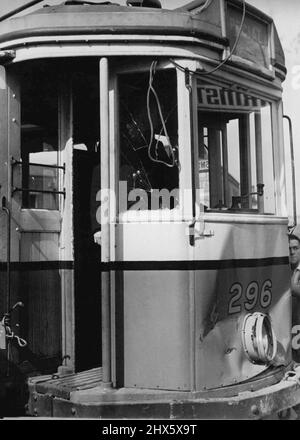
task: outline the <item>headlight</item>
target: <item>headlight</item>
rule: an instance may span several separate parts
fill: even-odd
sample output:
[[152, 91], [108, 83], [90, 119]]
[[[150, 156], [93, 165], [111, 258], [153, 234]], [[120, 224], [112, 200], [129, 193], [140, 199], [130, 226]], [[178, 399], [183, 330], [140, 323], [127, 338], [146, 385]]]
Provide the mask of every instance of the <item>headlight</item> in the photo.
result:
[[268, 364], [275, 358], [277, 351], [277, 341], [269, 316], [259, 312], [254, 312], [256, 313], [246, 315], [243, 323], [242, 336], [244, 350], [247, 356], [252, 363], [259, 364]]

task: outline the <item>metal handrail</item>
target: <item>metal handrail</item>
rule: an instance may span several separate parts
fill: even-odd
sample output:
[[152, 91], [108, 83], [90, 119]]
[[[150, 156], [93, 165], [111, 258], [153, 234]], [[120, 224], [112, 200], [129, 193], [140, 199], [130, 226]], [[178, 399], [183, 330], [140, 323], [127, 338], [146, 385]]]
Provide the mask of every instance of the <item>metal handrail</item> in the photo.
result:
[[297, 211], [296, 196], [296, 192], [295, 171], [295, 167], [294, 150], [293, 137], [293, 133], [292, 122], [290, 117], [286, 115], [283, 115], [283, 119], [287, 119], [289, 125], [290, 145], [291, 164], [292, 180], [292, 187], [293, 207], [293, 216], [294, 226], [297, 225]]
[[36, 193], [53, 194], [60, 194], [65, 196], [66, 192], [65, 191], [51, 190], [42, 190], [26, 188], [22, 188], [14, 187], [12, 191], [12, 195], [13, 194], [16, 192], [25, 192]]
[[36, 166], [40, 167], [58, 169], [62, 169], [65, 173], [65, 165], [54, 165], [38, 163], [34, 163], [28, 162], [28, 163], [21, 160], [12, 159], [12, 165], [21, 165], [25, 164], [28, 166]]
[[[34, 189], [28, 188], [14, 187], [13, 182], [13, 171], [12, 174], [12, 185], [11, 183], [12, 191], [12, 195], [16, 192], [32, 193], [53, 194], [59, 194], [64, 196], [65, 198], [66, 194], [65, 190], [60, 191], [55, 189], [51, 190], [44, 190]], [[62, 170], [65, 174], [65, 164], [63, 165], [52, 165], [48, 164], [32, 163], [29, 162], [27, 163], [21, 160], [17, 160], [12, 157], [11, 160], [11, 165], [13, 168], [16, 164], [17, 165], [36, 166]]]

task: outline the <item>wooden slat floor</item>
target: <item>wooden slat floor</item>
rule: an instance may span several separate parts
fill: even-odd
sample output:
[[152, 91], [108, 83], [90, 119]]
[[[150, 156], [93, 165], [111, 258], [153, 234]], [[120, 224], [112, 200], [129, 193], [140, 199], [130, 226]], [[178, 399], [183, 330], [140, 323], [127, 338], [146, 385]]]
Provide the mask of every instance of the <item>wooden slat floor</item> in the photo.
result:
[[71, 392], [77, 391], [84, 390], [95, 387], [100, 385], [102, 380], [102, 369], [101, 367], [65, 376], [60, 377], [50, 376], [44, 377], [46, 376], [36, 377], [33, 381], [31, 377], [31, 382], [35, 382], [35, 388], [36, 392], [43, 394], [50, 394], [53, 396], [69, 400]]

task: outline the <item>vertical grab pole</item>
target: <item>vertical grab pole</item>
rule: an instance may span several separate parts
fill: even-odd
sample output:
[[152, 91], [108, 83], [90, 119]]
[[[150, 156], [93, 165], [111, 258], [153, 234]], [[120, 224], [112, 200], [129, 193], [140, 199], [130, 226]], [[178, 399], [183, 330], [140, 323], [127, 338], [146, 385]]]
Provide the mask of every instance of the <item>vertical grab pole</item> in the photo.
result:
[[[105, 201], [102, 197], [101, 210], [101, 229], [102, 233], [101, 246], [101, 261], [104, 263], [110, 263], [110, 210], [109, 187], [109, 76], [108, 59], [104, 57], [100, 59], [99, 67], [100, 95], [100, 143], [101, 147], [100, 151], [101, 173], [101, 189], [105, 194]], [[111, 314], [110, 291], [110, 272], [108, 268], [102, 272], [101, 277], [102, 282], [101, 287], [101, 296], [102, 336], [102, 381], [104, 387], [112, 387], [111, 376]]]
[[295, 172], [294, 147], [293, 140], [293, 137], [292, 122], [290, 117], [286, 115], [283, 115], [283, 118], [287, 119], [289, 124], [290, 144], [290, 148], [292, 175], [292, 186], [293, 206], [293, 214], [294, 226], [297, 225], [297, 214], [296, 193]]

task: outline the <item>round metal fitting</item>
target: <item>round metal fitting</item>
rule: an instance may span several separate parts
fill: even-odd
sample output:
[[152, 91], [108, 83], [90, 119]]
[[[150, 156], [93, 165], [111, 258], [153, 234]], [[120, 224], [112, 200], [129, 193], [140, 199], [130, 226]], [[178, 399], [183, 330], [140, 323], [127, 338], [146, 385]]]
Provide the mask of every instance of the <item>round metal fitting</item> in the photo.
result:
[[252, 363], [264, 365], [268, 365], [275, 358], [277, 351], [277, 339], [272, 327], [271, 321], [268, 315], [256, 311], [255, 313], [246, 315], [244, 319], [242, 331], [242, 341], [245, 352], [248, 358]]

